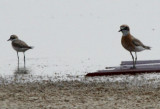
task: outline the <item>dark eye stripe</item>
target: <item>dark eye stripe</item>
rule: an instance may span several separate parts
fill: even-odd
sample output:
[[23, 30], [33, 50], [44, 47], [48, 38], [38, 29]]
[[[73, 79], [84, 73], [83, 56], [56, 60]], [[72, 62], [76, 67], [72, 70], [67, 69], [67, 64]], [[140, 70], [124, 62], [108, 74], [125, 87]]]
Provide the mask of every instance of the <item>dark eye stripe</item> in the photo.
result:
[[16, 39], [13, 37], [11, 37], [11, 39]]
[[126, 30], [129, 28], [127, 27], [123, 28]]
[[123, 28], [123, 30], [130, 30], [128, 29], [130, 28], [127, 27]]

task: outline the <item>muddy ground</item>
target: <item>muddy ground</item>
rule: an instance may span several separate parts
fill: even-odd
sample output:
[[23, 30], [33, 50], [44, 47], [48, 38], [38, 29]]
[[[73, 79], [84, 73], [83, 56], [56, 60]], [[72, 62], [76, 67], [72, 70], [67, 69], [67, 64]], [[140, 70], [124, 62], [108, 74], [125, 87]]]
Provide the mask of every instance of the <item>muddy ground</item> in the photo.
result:
[[58, 81], [56, 82], [50, 81], [44, 80], [46, 81], [38, 82], [17, 83], [15, 82], [7, 84], [1, 84], [0, 87], [0, 109], [55, 109], [160, 109], [160, 87], [152, 87], [152, 85], [134, 86], [129, 85], [126, 83], [120, 82], [122, 83], [112, 82], [93, 82], [95, 81], [90, 82], [76, 81], [78, 80], [72, 81]]

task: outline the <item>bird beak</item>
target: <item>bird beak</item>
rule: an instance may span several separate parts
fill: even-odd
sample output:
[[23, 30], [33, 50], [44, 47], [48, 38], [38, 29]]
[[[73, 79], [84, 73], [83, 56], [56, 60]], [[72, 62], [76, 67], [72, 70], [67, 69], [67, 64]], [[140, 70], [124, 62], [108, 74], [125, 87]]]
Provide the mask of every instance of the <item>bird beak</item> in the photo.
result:
[[6, 40], [8, 41], [12, 40], [10, 39]]
[[121, 32], [123, 30], [121, 29], [117, 32]]

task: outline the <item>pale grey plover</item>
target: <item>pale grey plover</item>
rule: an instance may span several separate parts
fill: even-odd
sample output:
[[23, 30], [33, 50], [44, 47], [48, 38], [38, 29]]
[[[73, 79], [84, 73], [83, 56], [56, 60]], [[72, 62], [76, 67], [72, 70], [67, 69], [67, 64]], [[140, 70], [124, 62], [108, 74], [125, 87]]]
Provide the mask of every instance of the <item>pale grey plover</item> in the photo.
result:
[[24, 67], [25, 65], [25, 51], [26, 51], [33, 48], [32, 46], [28, 46], [24, 41], [20, 40], [19, 39], [16, 35], [11, 35], [9, 40], [8, 38], [8, 41], [12, 41], [12, 46], [15, 51], [16, 49], [18, 61], [18, 66], [19, 64], [19, 57], [18, 52], [23, 52], [24, 56]]

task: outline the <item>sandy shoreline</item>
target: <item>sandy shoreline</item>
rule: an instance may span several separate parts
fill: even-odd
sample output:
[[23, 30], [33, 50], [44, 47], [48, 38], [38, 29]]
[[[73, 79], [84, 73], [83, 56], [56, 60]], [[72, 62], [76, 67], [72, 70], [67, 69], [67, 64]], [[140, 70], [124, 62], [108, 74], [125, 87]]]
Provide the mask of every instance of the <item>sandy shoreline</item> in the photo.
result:
[[0, 107], [2, 108], [15, 109], [29, 109], [27, 108], [36, 109], [40, 109], [38, 108], [47, 109], [101, 109], [159, 109], [160, 107], [160, 87], [154, 88], [150, 86], [145, 85], [140, 87], [136, 86], [128, 86], [127, 84], [123, 83], [89, 82], [88, 83], [80, 81], [60, 81], [56, 82], [48, 81], [44, 81], [41, 83], [37, 82], [25, 83], [12, 83], [5, 85], [0, 85]]

